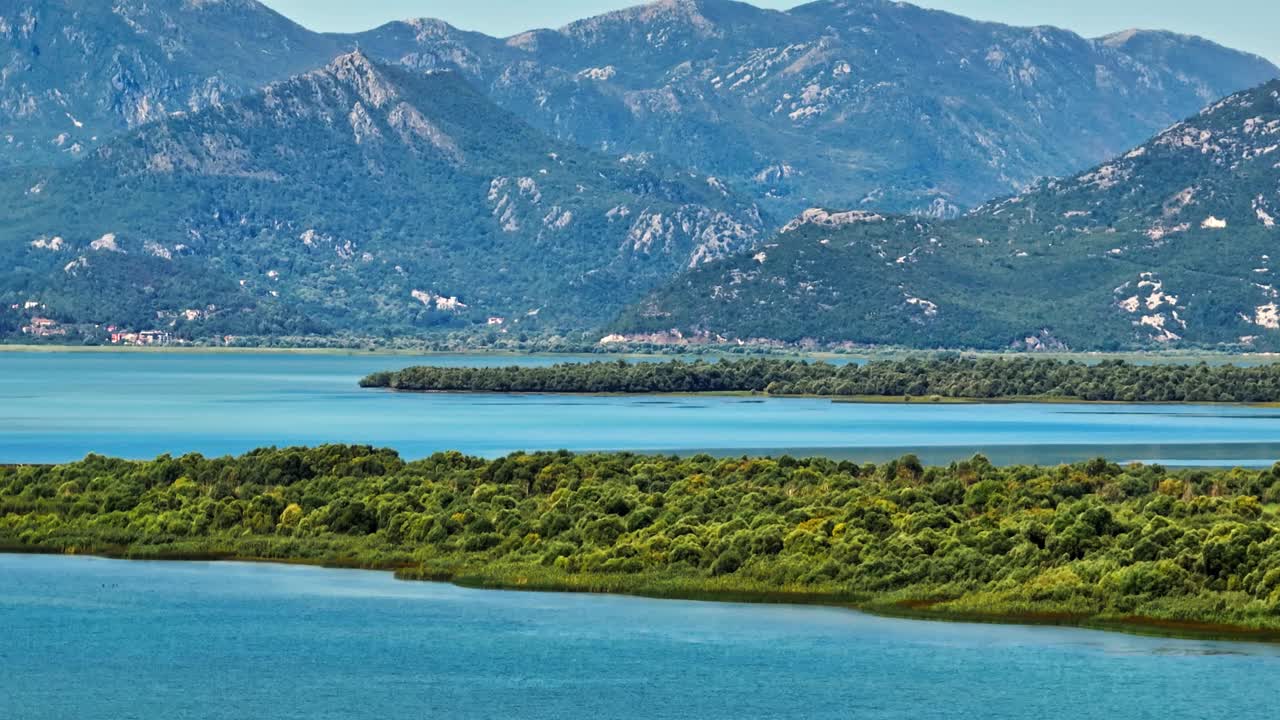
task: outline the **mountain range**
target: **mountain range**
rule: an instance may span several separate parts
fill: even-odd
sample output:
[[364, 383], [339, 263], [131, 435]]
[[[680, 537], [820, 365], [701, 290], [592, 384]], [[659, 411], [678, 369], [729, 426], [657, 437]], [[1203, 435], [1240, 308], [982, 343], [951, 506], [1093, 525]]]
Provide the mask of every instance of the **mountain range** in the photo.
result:
[[808, 210], [762, 247], [683, 275], [629, 311], [614, 327], [621, 334], [659, 334], [653, 339], [761, 340], [1004, 349], [1117, 349], [1182, 344], [1270, 350], [1280, 347], [1280, 293], [1276, 286], [1280, 208], [1280, 80], [1223, 99], [1115, 159], [1068, 179], [1044, 181], [1025, 193], [983, 205], [957, 220], [941, 221], [860, 211]]
[[[1136, 241], [1094, 250], [1099, 238], [1139, 232], [1105, 213], [1140, 213], [1157, 185], [1145, 173], [1191, 174], [1190, 162], [1134, 172], [1053, 224], [1043, 210], [1073, 181], [1047, 181], [1117, 156], [1216, 99], [1280, 75], [1270, 62], [1196, 38], [1155, 31], [1128, 31], [1093, 40], [1050, 27], [1016, 28], [880, 0], [822, 0], [781, 13], [727, 0], [668, 0], [502, 39], [463, 31], [437, 20], [413, 20], [347, 35], [313, 33], [252, 0], [12, 0], [0, 8], [0, 260], [0, 334], [14, 334], [38, 315], [47, 327], [162, 329], [182, 337], [419, 336], [444, 329], [525, 334], [590, 333], [608, 324], [622, 336], [677, 332], [692, 336], [1004, 347], [1268, 342], [1268, 301], [1249, 306], [1243, 290], [1118, 318], [1094, 296], [1095, 274], [1141, 256], [1146, 274], [1192, 272], [1206, 250], [1183, 240], [1219, 228], [1166, 221], [1152, 256]], [[1266, 177], [1219, 164], [1196, 170], [1194, 199], [1247, 195], [1271, 214]], [[815, 304], [795, 289], [816, 287], [838, 291]], [[819, 269], [804, 239], [826, 240]], [[906, 281], [927, 277], [936, 258], [939, 280], [921, 289]], [[1028, 243], [998, 260], [992, 242]], [[1242, 220], [1214, 208], [1234, 239]], [[1107, 328], [1105, 333], [1077, 334], [1076, 321]], [[773, 291], [743, 278], [769, 276]], [[1061, 299], [1042, 307], [1047, 284]], [[1231, 249], [1229, 263], [1256, 263]]]
[[16, 165], [75, 159], [116, 134], [175, 112], [196, 111], [315, 67], [357, 47], [373, 58], [420, 70], [456, 70], [500, 106], [553, 137], [640, 162], [657, 156], [720, 179], [755, 198], [769, 214], [785, 219], [810, 206], [847, 205], [949, 216], [996, 196], [1017, 192], [1039, 177], [1067, 174], [1101, 161], [1223, 96], [1280, 75], [1268, 61], [1196, 38], [1161, 32], [1128, 31], [1094, 40], [1049, 27], [1021, 28], [981, 22], [888, 0], [821, 0], [782, 13], [728, 0], [665, 0], [580, 21], [557, 30], [536, 30], [503, 39], [463, 31], [435, 19], [398, 22], [356, 35], [327, 35], [310, 32], [252, 0], [13, 0], [0, 16], [0, 163]]

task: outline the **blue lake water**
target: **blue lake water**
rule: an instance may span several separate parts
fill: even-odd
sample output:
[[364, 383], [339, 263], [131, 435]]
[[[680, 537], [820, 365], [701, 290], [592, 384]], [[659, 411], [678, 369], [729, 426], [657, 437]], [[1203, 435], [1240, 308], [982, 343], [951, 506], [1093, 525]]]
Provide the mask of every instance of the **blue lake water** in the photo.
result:
[[28, 720], [340, 719], [457, 718], [738, 720], [744, 718], [972, 719], [1246, 719], [1275, 717], [1274, 680], [1280, 676], [1280, 650], [1274, 646], [1174, 640], [1058, 628], [935, 623], [877, 618], [839, 609], [659, 601], [619, 597], [474, 591], [441, 584], [397, 582], [390, 574], [265, 565], [190, 563], [139, 563], [83, 558], [0, 555], [0, 717]]
[[55, 353], [0, 353], [0, 462], [60, 462], [78, 459], [91, 452], [134, 458], [193, 452], [215, 455], [244, 452], [260, 446], [350, 442], [392, 447], [411, 459], [448, 449], [492, 457], [514, 451], [552, 449], [798, 453], [880, 461], [912, 450], [928, 462], [945, 462], [983, 452], [995, 461], [1055, 463], [1105, 455], [1117, 461], [1140, 460], [1192, 465], [1268, 465], [1280, 458], [1280, 409], [1213, 406], [840, 404], [822, 400], [652, 397], [600, 397], [403, 394], [357, 388], [357, 381], [369, 372], [420, 363], [481, 365], [548, 364], [574, 358], [485, 356], [388, 357], [384, 356]]

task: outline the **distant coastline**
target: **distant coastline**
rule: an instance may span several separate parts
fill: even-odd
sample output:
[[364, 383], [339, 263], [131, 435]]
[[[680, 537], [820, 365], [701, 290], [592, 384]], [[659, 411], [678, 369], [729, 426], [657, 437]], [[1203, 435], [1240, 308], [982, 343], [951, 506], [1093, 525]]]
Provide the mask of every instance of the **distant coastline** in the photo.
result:
[[693, 347], [649, 346], [604, 347], [589, 344], [558, 349], [470, 346], [454, 348], [421, 348], [374, 345], [363, 347], [332, 347], [244, 345], [234, 346], [192, 344], [160, 346], [0, 343], [0, 354], [15, 353], [215, 354], [337, 355], [348, 356], [447, 356], [540, 357], [583, 356], [601, 359], [697, 357], [720, 358], [788, 358], [835, 362], [933, 356], [941, 354], [962, 354], [967, 357], [994, 358], [1030, 358], [1050, 360], [1073, 360], [1087, 364], [1115, 360], [1138, 363], [1185, 364], [1204, 362], [1212, 365], [1237, 363], [1256, 364], [1280, 361], [1280, 353], [1264, 352], [1238, 353], [1209, 350], [1143, 351], [1072, 351], [1038, 353], [963, 349], [887, 347], [846, 350], [720, 346]]
[[[144, 355], [186, 354], [267, 355], [328, 355], [351, 356], [410, 356], [465, 355], [508, 356], [516, 357], [541, 354], [507, 350], [426, 350], [383, 348], [265, 347], [245, 346], [204, 346], [200, 345], [140, 346], [106, 345], [89, 346], [79, 345], [20, 345], [0, 344], [0, 354], [15, 353], [139, 354]], [[560, 353], [545, 353], [552, 356]]]
[[[119, 346], [115, 345], [93, 346], [71, 345], [14, 345], [0, 344], [0, 356], [8, 354], [98, 354], [139, 355], [277, 355], [371, 357], [432, 357], [461, 356], [522, 358], [527, 357], [582, 357], [589, 354], [578, 352], [527, 351], [477, 348], [462, 350], [445, 350], [378, 348], [343, 348], [216, 346]], [[611, 358], [639, 358], [660, 356], [637, 352], [608, 355]]]

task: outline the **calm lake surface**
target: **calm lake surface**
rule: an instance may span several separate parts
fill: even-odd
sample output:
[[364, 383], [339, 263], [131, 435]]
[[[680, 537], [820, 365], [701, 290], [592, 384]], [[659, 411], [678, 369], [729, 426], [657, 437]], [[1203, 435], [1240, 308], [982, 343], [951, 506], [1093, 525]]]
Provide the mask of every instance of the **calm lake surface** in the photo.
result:
[[449, 449], [491, 457], [519, 450], [571, 449], [580, 450], [706, 451], [721, 454], [793, 452], [863, 460], [882, 460], [917, 451], [926, 462], [946, 462], [982, 451], [999, 463], [1026, 462], [1055, 463], [1105, 455], [1117, 461], [1143, 460], [1188, 465], [1268, 465], [1280, 458], [1280, 409], [1214, 406], [841, 404], [823, 400], [654, 397], [599, 397], [403, 394], [357, 388], [358, 379], [370, 372], [424, 363], [460, 365], [548, 364], [586, 358], [469, 355], [419, 357], [234, 354], [0, 353], [0, 462], [65, 462], [94, 453], [136, 458], [193, 452], [215, 455], [238, 453], [262, 446], [348, 442], [393, 447], [410, 459]]
[[839, 609], [658, 601], [622, 597], [473, 591], [440, 584], [398, 582], [386, 573], [243, 564], [141, 563], [84, 558], [0, 555], [0, 663], [4, 667], [0, 717], [30, 720], [318, 719], [389, 720], [400, 718], [669, 718], [706, 720], [783, 717], [884, 719], [1055, 718], [1251, 719], [1275, 717], [1274, 680], [1280, 676], [1280, 651], [1275, 646], [1171, 640], [1057, 628], [936, 623], [877, 618]]

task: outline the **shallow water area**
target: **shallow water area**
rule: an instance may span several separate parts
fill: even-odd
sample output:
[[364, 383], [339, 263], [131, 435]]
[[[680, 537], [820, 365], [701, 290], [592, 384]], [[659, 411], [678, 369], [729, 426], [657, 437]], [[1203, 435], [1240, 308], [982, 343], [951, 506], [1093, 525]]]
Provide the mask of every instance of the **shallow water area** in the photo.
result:
[[368, 355], [63, 353], [0, 353], [0, 463], [72, 462], [90, 453], [137, 458], [194, 452], [212, 455], [239, 453], [263, 446], [359, 443], [390, 447], [413, 459], [452, 449], [489, 458], [521, 450], [626, 450], [731, 455], [793, 452], [872, 462], [915, 451], [928, 463], [944, 463], [983, 452], [996, 462], [1060, 463], [1104, 455], [1116, 461], [1166, 461], [1171, 464], [1268, 466], [1280, 458], [1280, 413], [1276, 409], [1217, 405], [887, 404], [836, 403], [821, 399], [662, 396], [593, 396], [408, 394], [358, 388], [358, 380], [368, 373], [423, 363], [471, 366], [556, 363], [597, 357], [477, 355], [392, 356]]
[[6, 667], [5, 692], [0, 694], [0, 716], [33, 720], [245, 718], [385, 720], [395, 718], [703, 718], [709, 720], [766, 717], [897, 719], [916, 718], [1271, 718], [1271, 678], [1280, 676], [1280, 649], [1270, 645], [1161, 639], [1065, 628], [941, 623], [881, 618], [835, 608], [704, 603], [606, 596], [478, 591], [443, 584], [399, 582], [387, 573], [243, 563], [155, 563], [68, 557], [0, 555], [0, 662]]

